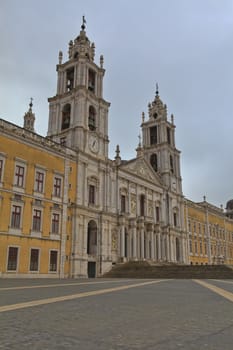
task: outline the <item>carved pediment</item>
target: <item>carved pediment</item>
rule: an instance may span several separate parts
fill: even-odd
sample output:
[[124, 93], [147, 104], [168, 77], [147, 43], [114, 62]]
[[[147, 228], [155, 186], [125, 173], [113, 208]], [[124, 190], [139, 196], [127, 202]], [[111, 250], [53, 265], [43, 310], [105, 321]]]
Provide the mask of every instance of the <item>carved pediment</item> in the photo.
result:
[[156, 174], [148, 163], [143, 159], [137, 159], [130, 161], [126, 164], [120, 166], [121, 170], [124, 170], [140, 177], [144, 179], [144, 180], [148, 180], [154, 182], [156, 185], [161, 186], [162, 184], [161, 179], [160, 179], [158, 174]]

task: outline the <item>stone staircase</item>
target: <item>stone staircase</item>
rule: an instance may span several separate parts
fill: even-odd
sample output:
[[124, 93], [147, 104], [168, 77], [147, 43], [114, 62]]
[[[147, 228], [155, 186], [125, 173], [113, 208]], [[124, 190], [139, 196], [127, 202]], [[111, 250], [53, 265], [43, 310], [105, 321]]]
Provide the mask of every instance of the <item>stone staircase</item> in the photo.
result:
[[120, 263], [113, 266], [112, 270], [105, 274], [103, 277], [108, 278], [143, 278], [147, 279], [149, 278], [154, 279], [158, 278], [159, 279], [233, 279], [233, 270], [232, 266], [220, 265], [188, 265], [166, 264], [156, 264], [154, 265], [144, 261], [140, 262], [134, 262]]

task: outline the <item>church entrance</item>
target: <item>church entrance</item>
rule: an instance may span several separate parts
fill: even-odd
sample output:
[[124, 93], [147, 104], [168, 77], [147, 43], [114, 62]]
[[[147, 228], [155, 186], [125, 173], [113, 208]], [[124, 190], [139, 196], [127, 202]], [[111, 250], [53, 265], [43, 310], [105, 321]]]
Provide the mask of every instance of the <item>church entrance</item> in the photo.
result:
[[97, 254], [97, 226], [95, 221], [93, 220], [92, 220], [88, 223], [87, 238], [87, 254], [89, 255], [96, 256]]
[[88, 262], [88, 278], [95, 278], [96, 276], [96, 262]]

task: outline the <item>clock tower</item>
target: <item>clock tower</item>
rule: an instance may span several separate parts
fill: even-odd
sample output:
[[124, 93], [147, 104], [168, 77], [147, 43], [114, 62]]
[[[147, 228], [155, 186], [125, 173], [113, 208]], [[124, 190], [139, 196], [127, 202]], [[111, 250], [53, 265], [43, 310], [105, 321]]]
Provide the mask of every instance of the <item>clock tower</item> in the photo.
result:
[[80, 33], [75, 39], [69, 42], [68, 53], [68, 60], [63, 63], [63, 53], [59, 51], [59, 61], [57, 65], [57, 92], [55, 96], [48, 99], [49, 103], [49, 117], [48, 132], [47, 136], [51, 138], [55, 141], [71, 148], [76, 149], [102, 159], [108, 159], [108, 111], [110, 104], [103, 99], [103, 79], [105, 71], [103, 67], [104, 61], [102, 54], [98, 65], [94, 62], [95, 54], [95, 45], [87, 38], [85, 30], [85, 20], [83, 17], [83, 22]]

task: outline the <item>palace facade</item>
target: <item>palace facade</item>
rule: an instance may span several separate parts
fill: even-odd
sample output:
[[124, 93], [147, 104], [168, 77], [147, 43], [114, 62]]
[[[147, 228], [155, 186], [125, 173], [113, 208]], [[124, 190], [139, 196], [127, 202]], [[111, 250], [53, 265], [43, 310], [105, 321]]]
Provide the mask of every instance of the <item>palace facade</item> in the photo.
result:
[[110, 105], [103, 97], [104, 59], [100, 56], [99, 64], [95, 63], [95, 45], [88, 40], [84, 23], [77, 38], [69, 43], [68, 59], [63, 63], [63, 53], [59, 52], [59, 61], [57, 65], [57, 91], [55, 96], [49, 98], [49, 116], [47, 137], [43, 137], [35, 133], [34, 128], [35, 117], [32, 111], [32, 102], [24, 118], [24, 128], [17, 126], [0, 118], [0, 276], [5, 277], [25, 276], [34, 277], [91, 277], [100, 276], [112, 268], [113, 264], [130, 260], [148, 260], [154, 263], [204, 264], [233, 263], [233, 220], [221, 209], [215, 207], [206, 202], [194, 203], [183, 197], [180, 165], [180, 152], [175, 145], [175, 127], [173, 115], [168, 116], [167, 108], [160, 98], [158, 89], [148, 108], [148, 115], [142, 114], [141, 129], [142, 137], [136, 150], [136, 158], [127, 161], [122, 158], [117, 144], [115, 160], [109, 159], [108, 113]]

